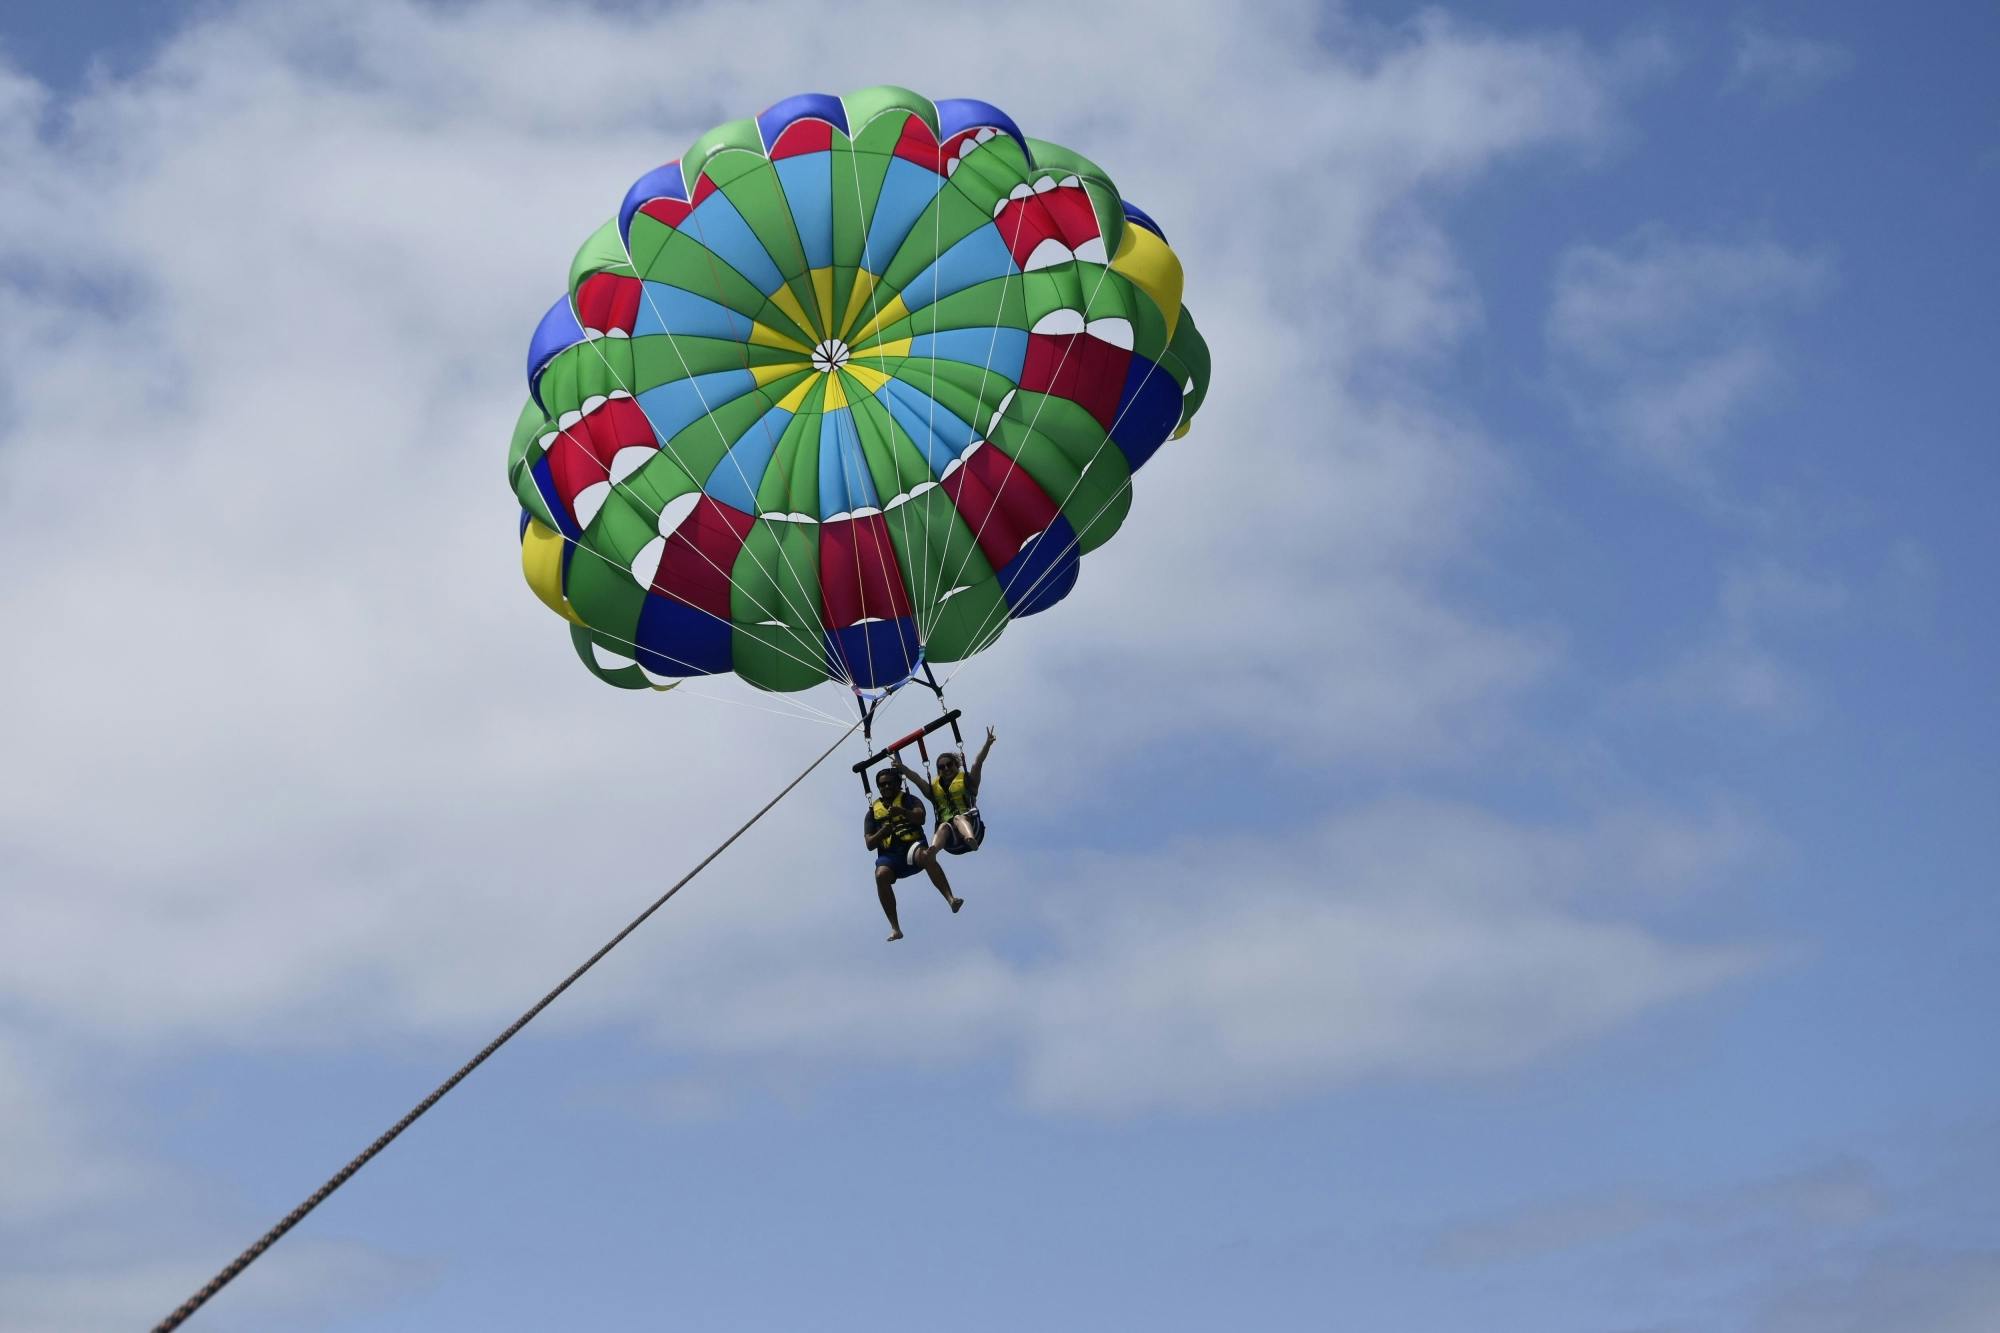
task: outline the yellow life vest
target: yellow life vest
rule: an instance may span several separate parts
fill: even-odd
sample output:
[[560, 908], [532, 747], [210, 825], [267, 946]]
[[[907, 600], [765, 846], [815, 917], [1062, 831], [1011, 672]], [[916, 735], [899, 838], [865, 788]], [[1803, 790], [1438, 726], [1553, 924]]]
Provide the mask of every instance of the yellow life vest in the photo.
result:
[[902, 844], [909, 844], [919, 840], [920, 834], [917, 828], [912, 826], [907, 810], [889, 807], [878, 798], [871, 802], [871, 813], [877, 824], [878, 830], [885, 827], [891, 830], [891, 841]]
[[940, 820], [946, 820], [969, 812], [972, 806], [968, 793], [966, 773], [962, 768], [948, 784], [939, 779], [933, 779], [930, 784]]

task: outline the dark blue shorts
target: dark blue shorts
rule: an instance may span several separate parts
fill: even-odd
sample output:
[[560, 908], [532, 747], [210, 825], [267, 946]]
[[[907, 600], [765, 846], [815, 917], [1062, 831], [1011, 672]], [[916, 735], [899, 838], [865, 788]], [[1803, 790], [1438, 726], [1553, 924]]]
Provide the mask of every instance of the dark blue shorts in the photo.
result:
[[945, 839], [941, 849], [948, 854], [960, 855], [976, 850], [982, 844], [986, 832], [982, 817], [977, 809], [966, 811], [966, 817], [973, 831], [973, 839], [969, 842], [961, 836], [951, 820], [947, 819], [940, 823], [945, 832]]
[[878, 853], [875, 864], [878, 869], [886, 868], [892, 871], [892, 880], [899, 880], [923, 872], [923, 867], [910, 863], [909, 858], [911, 852], [924, 845], [920, 843], [910, 843]]

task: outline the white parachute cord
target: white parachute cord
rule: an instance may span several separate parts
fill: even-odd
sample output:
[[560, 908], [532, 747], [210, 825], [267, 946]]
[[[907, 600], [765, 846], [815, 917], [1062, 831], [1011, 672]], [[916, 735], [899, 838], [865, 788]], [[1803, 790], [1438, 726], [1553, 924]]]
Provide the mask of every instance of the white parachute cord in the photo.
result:
[[[1021, 595], [1022, 602], [1029, 601], [1043, 582], [1060, 571], [1063, 559], [1080, 544], [1083, 534], [1091, 529], [1099, 519], [1126, 494], [1132, 490], [1132, 474], [1128, 472], [1127, 476], [1111, 493], [1083, 525], [1073, 527], [1072, 536], [1046, 568]], [[1124, 415], [1123, 411], [1114, 419], [1112, 430], [1105, 432], [1105, 439], [1092, 452], [1091, 458], [1066, 493], [1058, 507], [1059, 512], [1074, 495], [1089, 465], [1094, 462], [1106, 445], [1112, 443], [1112, 434]], [[946, 679], [946, 685], [972, 661], [969, 656], [958, 664]], [[1160, 369], [1155, 361], [1152, 369], [1142, 376], [1141, 387]], [[980, 627], [981, 636], [992, 619], [994, 612], [990, 612]], [[1137, 402], [1136, 393], [1132, 401]]]
[[[641, 299], [645, 301], [668, 340], [669, 345], [686, 375], [686, 381], [693, 390], [702, 407], [706, 419], [716, 432], [728, 444], [724, 456], [729, 459], [744, 487], [755, 498], [756, 491], [735, 454], [734, 446], [737, 441], [729, 440], [716, 417], [715, 412], [699, 382], [699, 376], [693, 373], [671, 327], [655, 302], [646, 279], [638, 274], [637, 266], [632, 260], [629, 250], [629, 242], [624, 242], [627, 263], [640, 283]], [[785, 583], [777, 578], [746, 541], [744, 549], [760, 572], [777, 592], [786, 609], [801, 626], [810, 625], [820, 632], [823, 638], [823, 628], [819, 615], [801, 607], [791, 595]], [[666, 437], [654, 426], [654, 436], [659, 448], [671, 458], [684, 474], [693, 480], [702, 493], [706, 494], [706, 479], [695, 476], [694, 470], [688, 467], [673, 445], [671, 439]], [[717, 303], [731, 315], [744, 320], [746, 327], [744, 332], [746, 341], [741, 345], [745, 372], [749, 373], [747, 338], [753, 333], [756, 323], [754, 317], [742, 315], [718, 299]], [[796, 568], [791, 562], [786, 542], [781, 538], [776, 541], [779, 558], [794, 584], [805, 586]], [[719, 273], [714, 271], [715, 258], [701, 236], [701, 224], [697, 219], [694, 239], [708, 256], [718, 298], [724, 295]], [[767, 406], [767, 411], [760, 415], [760, 422], [769, 440], [768, 407], [772, 404], [770, 398], [760, 386], [754, 386], [752, 390]], [[717, 569], [729, 580], [733, 589], [740, 588], [731, 571]], [[646, 414], [644, 405], [634, 392], [633, 399], [642, 413]], [[606, 369], [617, 379], [617, 371], [606, 361]], [[792, 653], [785, 653], [803, 664], [805, 660]], [[772, 440], [773, 454], [776, 455], [779, 441]], [[781, 472], [781, 483], [787, 480], [785, 473]], [[632, 393], [631, 386], [625, 386], [627, 393]], [[688, 295], [697, 296], [701, 294], [690, 291]], [[648, 422], [652, 425], [650, 415], [646, 413]], [[784, 468], [787, 464], [781, 463], [779, 467]], [[789, 500], [789, 488], [787, 487], [787, 499]], [[677, 288], [684, 291], [689, 289]]]
[[[961, 561], [951, 580], [951, 585], [955, 587], [974, 551], [979, 549], [978, 542], [991, 518], [997, 510], [1007, 485], [1016, 470], [1026, 471], [1022, 464], [1009, 456], [1012, 465], [991, 499], [975, 533], [973, 544]], [[1097, 280], [1078, 313], [1085, 317], [1087, 325], [1088, 312], [1111, 271], [1108, 256], [1107, 261], [1101, 268]], [[1072, 340], [1064, 349], [1051, 376], [1052, 383], [1059, 376], [1070, 355], [1076, 347], [1076, 338], [1091, 337], [1086, 331], [1073, 336]], [[1032, 438], [1040, 416], [1052, 394], [1042, 393], [1032, 416], [1026, 426], [1027, 435]], [[981, 635], [968, 640], [968, 655], [974, 654], [984, 647], [983, 637], [985, 625], [991, 623], [993, 613], [989, 612], [988, 616], [982, 621]], [[1083, 470], [1079, 470], [1077, 481], [1071, 485], [1071, 493], [1081, 481]], [[1105, 443], [1109, 442], [1110, 434], [1107, 430]], [[1007, 605], [1003, 596], [999, 605]], [[988, 446], [998, 448], [988, 439]], [[1061, 506], [1057, 505], [1057, 512], [1060, 513]]]

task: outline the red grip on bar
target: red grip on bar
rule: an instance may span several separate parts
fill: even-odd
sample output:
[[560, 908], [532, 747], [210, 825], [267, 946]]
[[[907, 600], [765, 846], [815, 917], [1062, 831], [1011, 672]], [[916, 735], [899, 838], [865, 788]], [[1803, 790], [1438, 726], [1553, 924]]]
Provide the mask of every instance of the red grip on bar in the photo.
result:
[[913, 743], [920, 743], [928, 728], [924, 727], [913, 731], [901, 738], [882, 747], [881, 754], [892, 754]]

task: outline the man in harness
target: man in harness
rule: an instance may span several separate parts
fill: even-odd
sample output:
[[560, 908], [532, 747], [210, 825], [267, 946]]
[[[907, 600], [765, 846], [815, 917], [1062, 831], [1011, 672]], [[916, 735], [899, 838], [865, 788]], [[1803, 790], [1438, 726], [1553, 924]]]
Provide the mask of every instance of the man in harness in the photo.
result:
[[928, 781], [904, 763], [899, 752], [894, 757], [895, 768], [929, 799], [935, 812], [935, 830], [929, 844], [932, 851], [960, 855], [977, 850], [985, 836], [985, 826], [977, 805], [984, 762], [995, 741], [995, 730], [989, 726], [985, 742], [968, 768], [961, 768], [961, 755], [948, 750], [938, 755], [936, 780]]
[[864, 844], [876, 852], [875, 877], [880, 903], [893, 932], [886, 938], [891, 942], [902, 939], [893, 884], [896, 880], [921, 872], [926, 873], [956, 914], [964, 901], [954, 894], [931, 845], [924, 840], [925, 805], [905, 789], [899, 759], [897, 767], [883, 769], [876, 774], [877, 797], [871, 803], [864, 821]]

